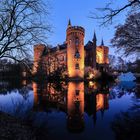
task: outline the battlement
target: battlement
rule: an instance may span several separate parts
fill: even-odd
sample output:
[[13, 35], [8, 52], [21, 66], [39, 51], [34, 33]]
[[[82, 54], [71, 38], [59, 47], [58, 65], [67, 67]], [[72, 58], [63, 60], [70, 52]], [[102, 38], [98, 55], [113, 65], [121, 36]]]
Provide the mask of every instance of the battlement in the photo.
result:
[[83, 27], [79, 26], [71, 26], [67, 28], [67, 34], [76, 33], [80, 33], [84, 35], [85, 31], [85, 29]]

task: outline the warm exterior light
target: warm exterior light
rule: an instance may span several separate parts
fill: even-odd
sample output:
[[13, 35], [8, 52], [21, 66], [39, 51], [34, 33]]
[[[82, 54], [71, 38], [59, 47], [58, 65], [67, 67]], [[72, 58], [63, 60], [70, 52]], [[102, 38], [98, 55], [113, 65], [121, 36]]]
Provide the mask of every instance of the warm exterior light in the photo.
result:
[[[73, 129], [73, 127], [76, 129], [83, 127], [83, 123], [81, 122], [83, 122], [84, 106], [84, 83], [82, 82], [79, 83], [69, 82], [68, 85], [67, 103], [67, 107], [68, 119], [68, 128]], [[76, 117], [78, 122], [79, 122], [78, 124], [73, 121], [73, 119], [74, 121]]]
[[92, 90], [97, 90], [98, 88], [98, 86], [96, 82], [90, 81], [89, 82], [89, 88], [94, 89]]
[[71, 28], [68, 28], [67, 31], [67, 35], [66, 40], [67, 38], [67, 42], [69, 42], [69, 40], [73, 40], [73, 38], [78, 38], [70, 43], [72, 44], [67, 43], [67, 60], [68, 76], [71, 77], [78, 77], [83, 78], [84, 76], [84, 58], [85, 60], [84, 53], [84, 44], [79, 42], [84, 42], [84, 29], [82, 27], [76, 26], [71, 26]]
[[101, 109], [104, 109], [104, 95], [102, 94], [97, 94], [96, 97], [97, 104], [96, 109], [97, 111]]
[[94, 74], [92, 73], [89, 74], [89, 79], [93, 79], [94, 78]]
[[108, 64], [109, 62], [108, 58], [108, 54], [109, 50], [108, 47], [104, 46], [98, 46], [96, 49], [96, 60], [98, 64]]
[[[45, 70], [46, 75], [49, 75], [63, 66], [65, 66], [67, 72], [67, 76], [71, 78], [81, 78], [88, 77], [88, 79], [92, 79], [100, 76], [99, 72], [95, 71], [96, 67], [99, 71], [101, 69], [100, 68], [106, 71], [107, 71], [107, 67], [109, 63], [108, 56], [109, 48], [103, 45], [103, 42], [101, 46], [96, 46], [96, 35], [94, 38], [93, 42], [90, 41], [89, 46], [87, 46], [87, 50], [85, 45], [84, 47], [84, 36], [85, 32], [84, 28], [83, 28], [79, 26], [72, 26], [70, 22], [70, 20], [68, 26], [66, 33], [66, 39], [65, 43], [56, 47], [52, 48], [46, 49], [46, 46], [42, 44], [35, 45], [34, 50], [34, 61], [33, 74], [37, 74], [41, 70]], [[92, 70], [88, 72], [85, 72], [86, 67], [90, 67]]]

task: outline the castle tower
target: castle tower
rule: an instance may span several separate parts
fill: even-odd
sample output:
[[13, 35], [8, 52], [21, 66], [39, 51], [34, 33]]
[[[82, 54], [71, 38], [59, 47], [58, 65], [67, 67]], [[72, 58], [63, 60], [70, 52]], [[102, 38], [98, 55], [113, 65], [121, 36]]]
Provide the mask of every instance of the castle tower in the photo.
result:
[[77, 26], [72, 26], [70, 20], [69, 21], [66, 33], [67, 50], [67, 64], [68, 74], [70, 78], [77, 78], [75, 77], [83, 78], [84, 76], [84, 37], [85, 31], [83, 27]]
[[92, 42], [93, 40], [92, 53], [92, 68], [96, 69], [96, 44], [97, 40], [95, 30], [94, 33], [93, 39]]
[[105, 43], [104, 42], [102, 38], [101, 45], [96, 47], [96, 53], [97, 51], [96, 55], [96, 59], [98, 64], [98, 69], [100, 69], [100, 71], [106, 71], [107, 73], [109, 66], [109, 56], [108, 58], [109, 54], [109, 48], [103, 44]]
[[35, 74], [39, 68], [39, 63], [41, 60], [42, 55], [45, 48], [45, 45], [43, 44], [36, 44], [38, 45], [34, 45], [34, 61], [33, 72], [31, 73]]
[[104, 64], [108, 64], [109, 63], [108, 56], [109, 52], [109, 48], [108, 47], [104, 45], [104, 40], [102, 39], [101, 43], [100, 48], [102, 48], [102, 56], [103, 62]]

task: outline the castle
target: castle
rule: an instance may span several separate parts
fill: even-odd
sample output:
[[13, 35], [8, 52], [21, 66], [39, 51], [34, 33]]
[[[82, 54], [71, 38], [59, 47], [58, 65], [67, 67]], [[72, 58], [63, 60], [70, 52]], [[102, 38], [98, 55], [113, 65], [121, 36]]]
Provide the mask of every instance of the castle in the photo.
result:
[[89, 67], [89, 66], [94, 69], [97, 69], [101, 71], [108, 71], [109, 60], [108, 59], [109, 47], [105, 46], [103, 40], [102, 41], [100, 46], [97, 46], [96, 42], [97, 42], [95, 31], [92, 41], [89, 41], [85, 46], [84, 43], [85, 30], [83, 27], [79, 26], [72, 26], [70, 20], [69, 20], [66, 32], [66, 42], [61, 45], [56, 45], [58, 46], [52, 48], [48, 47], [43, 44], [39, 44], [34, 46], [34, 67], [33, 72], [37, 72], [41, 66], [47, 74], [49, 74], [59, 68], [63, 67], [65, 68], [67, 72], [69, 77], [72, 78], [78, 77], [83, 78], [84, 76], [84, 71], [85, 67]]

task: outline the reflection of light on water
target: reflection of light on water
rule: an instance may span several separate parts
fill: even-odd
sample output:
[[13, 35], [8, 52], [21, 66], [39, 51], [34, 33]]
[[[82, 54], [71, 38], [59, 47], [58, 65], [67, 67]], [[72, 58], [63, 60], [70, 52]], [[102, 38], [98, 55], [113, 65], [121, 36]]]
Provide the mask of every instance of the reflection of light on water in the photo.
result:
[[[33, 92], [27, 88], [27, 95], [26, 93], [27, 98], [22, 95], [26, 90], [22, 93], [23, 88], [19, 90], [14, 90], [6, 95], [0, 95], [0, 102], [1, 110], [9, 113], [14, 114], [17, 105], [20, 110], [19, 113], [22, 114], [26, 113], [31, 107], [33, 113], [30, 119], [32, 119], [35, 124], [39, 126], [50, 126], [56, 135], [56, 137], [60, 138], [60, 132], [62, 136], [67, 133], [66, 126], [68, 127], [68, 130], [74, 130], [72, 131], [80, 130], [81, 133], [85, 128], [84, 134], [90, 135], [89, 132], [91, 132], [91, 125], [93, 128], [93, 123], [92, 116], [94, 120], [95, 119], [97, 127], [92, 130], [96, 136], [100, 136], [96, 132], [98, 131], [97, 128], [101, 128], [108, 129], [111, 121], [114, 117], [114, 115], [118, 113], [122, 110], [123, 111], [127, 110], [131, 104], [132, 100], [131, 100], [134, 95], [126, 94], [128, 93], [125, 89], [122, 93], [122, 87], [126, 89], [129, 88], [129, 85], [134, 85], [134, 83], [122, 83], [118, 84], [111, 88], [107, 86], [94, 82], [90, 81], [85, 88], [83, 82], [69, 82], [65, 89], [65, 93], [61, 90], [57, 91], [57, 85], [54, 86], [52, 83], [45, 84], [45, 83], [38, 84], [33, 82]], [[104, 135], [105, 135], [105, 131], [101, 131]], [[34, 104], [37, 106], [32, 106], [34, 101]], [[103, 115], [104, 119], [100, 119]], [[72, 137], [73, 140], [76, 137]], [[52, 135], [52, 140], [54, 137]]]
[[93, 79], [94, 78], [94, 74], [92, 73], [89, 74], [89, 79]]
[[104, 109], [104, 110], [108, 108], [108, 94], [100, 94], [102, 93], [96, 95], [96, 109], [97, 111], [103, 109]]
[[97, 83], [92, 81], [89, 81], [89, 88], [93, 88], [91, 89], [97, 90], [98, 88]]
[[68, 85], [68, 96], [67, 94], [68, 98], [68, 112], [72, 112], [70, 111], [73, 110], [75, 106], [74, 103], [74, 101], [79, 100], [77, 101], [81, 101], [80, 104], [80, 109], [82, 113], [84, 110], [84, 83], [80, 82], [82, 83], [76, 83], [70, 82]]
[[38, 100], [38, 93], [37, 95], [38, 91], [38, 87], [36, 83], [34, 81], [32, 85], [33, 89], [34, 99], [34, 104], [37, 104]]
[[77, 130], [82, 129], [84, 124], [83, 120], [84, 108], [84, 83], [82, 82], [79, 83], [69, 82], [68, 85], [67, 101], [67, 105], [68, 121], [68, 128], [71, 130]]
[[23, 86], [26, 86], [27, 84], [27, 80], [23, 80], [22, 83]]
[[94, 82], [90, 81], [89, 82], [89, 86], [90, 88], [94, 86]]
[[96, 97], [97, 104], [96, 105], [96, 110], [100, 110], [100, 109], [104, 108], [104, 95], [102, 94], [97, 94]]

